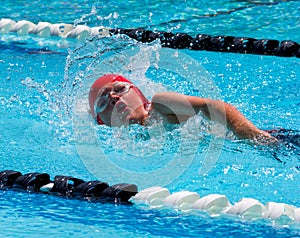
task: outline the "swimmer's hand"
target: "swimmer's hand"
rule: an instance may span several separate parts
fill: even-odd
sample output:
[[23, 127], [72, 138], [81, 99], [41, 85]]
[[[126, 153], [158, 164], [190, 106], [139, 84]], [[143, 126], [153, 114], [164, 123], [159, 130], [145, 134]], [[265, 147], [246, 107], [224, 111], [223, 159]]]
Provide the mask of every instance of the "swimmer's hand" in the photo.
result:
[[231, 127], [230, 128], [239, 139], [247, 139], [254, 143], [254, 144], [263, 145], [274, 145], [278, 144], [278, 140], [270, 134], [268, 132], [261, 130], [258, 128], [250, 121], [240, 114], [238, 117], [232, 117], [235, 119], [230, 122]]
[[279, 142], [276, 138], [269, 134], [268, 132], [261, 130], [258, 129], [258, 130], [251, 140], [252, 141], [256, 144], [261, 145], [277, 145]]

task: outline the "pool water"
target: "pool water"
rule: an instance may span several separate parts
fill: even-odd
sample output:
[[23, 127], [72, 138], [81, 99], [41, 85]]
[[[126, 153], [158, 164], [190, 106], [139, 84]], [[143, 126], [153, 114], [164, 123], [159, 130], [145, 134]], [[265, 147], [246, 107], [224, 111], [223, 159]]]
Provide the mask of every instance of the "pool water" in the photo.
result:
[[[140, 189], [156, 185], [165, 186], [172, 192], [184, 190], [197, 192], [202, 196], [214, 193], [224, 194], [233, 203], [244, 197], [252, 197], [264, 203], [271, 201], [282, 202], [300, 207], [297, 191], [299, 187], [299, 147], [284, 145], [274, 148], [253, 145], [244, 141], [229, 140], [207, 133], [210, 124], [200, 118], [174, 128], [164, 128], [163, 134], [155, 134], [158, 130], [152, 128], [151, 134], [139, 127], [132, 127], [127, 130], [95, 126], [88, 114], [86, 101], [89, 86], [98, 74], [107, 70], [114, 70], [130, 74], [149, 96], [159, 89], [166, 89], [201, 96], [211, 96], [233, 104], [261, 129], [283, 128], [299, 130], [299, 114], [300, 62], [298, 58], [291, 58], [198, 51], [161, 49], [157, 42], [146, 46], [124, 37], [115, 36], [108, 39], [92, 39], [86, 42], [54, 37], [45, 39], [31, 35], [25, 36], [9, 33], [0, 36], [1, 93], [0, 98], [0, 170], [13, 169], [25, 173], [38, 171], [48, 173], [53, 177], [58, 174], [69, 175], [86, 180], [100, 179], [113, 184], [121, 182], [135, 183]], [[296, 237], [300, 235], [299, 228], [296, 224], [279, 225], [268, 220], [247, 221], [238, 218], [212, 217], [205, 213], [197, 214], [184, 213], [170, 209], [157, 210], [138, 205], [126, 206], [122, 205], [90, 203], [82, 201], [17, 191], [1, 191], [0, 202], [1, 231], [4, 237], [45, 236], [112, 237], [221, 237], [225, 234], [229, 237]], [[123, 1], [75, 1], [69, 2], [53, 1], [49, 2], [35, 1], [20, 4], [4, 1], [0, 16], [16, 20], [43, 21], [87, 24], [91, 27], [99, 25], [128, 28], [147, 27], [151, 30], [184, 32], [194, 36], [199, 33], [214, 35], [227, 35], [300, 41], [298, 12], [300, 8], [299, 1], [223, 1], [197, 1]], [[89, 166], [90, 158], [101, 147], [114, 166], [94, 169]], [[211, 150], [215, 160], [205, 171], [205, 157]], [[157, 169], [175, 160], [174, 167], [159, 174]], [[175, 69], [185, 67], [184, 60], [192, 62], [186, 69], [179, 73]], [[166, 63], [169, 55], [180, 55], [171, 62]], [[123, 167], [122, 174], [115, 174], [119, 166]], [[160, 67], [156, 68], [158, 59], [162, 59]], [[153, 149], [148, 151], [142, 148], [150, 148], [149, 143]], [[198, 90], [190, 90], [196, 84]], [[206, 77], [200, 81], [197, 76]]]

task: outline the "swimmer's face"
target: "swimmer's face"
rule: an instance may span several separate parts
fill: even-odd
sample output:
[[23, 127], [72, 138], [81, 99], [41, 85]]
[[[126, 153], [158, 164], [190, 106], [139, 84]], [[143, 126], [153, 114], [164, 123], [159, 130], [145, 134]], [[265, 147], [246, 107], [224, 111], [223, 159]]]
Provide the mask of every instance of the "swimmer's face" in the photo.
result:
[[136, 85], [125, 82], [114, 82], [106, 85], [100, 90], [97, 96], [97, 100], [95, 101], [94, 110], [101, 119], [103, 123], [109, 126], [119, 126], [131, 124], [142, 124], [143, 121], [147, 114], [144, 106], [144, 102], [137, 92]]

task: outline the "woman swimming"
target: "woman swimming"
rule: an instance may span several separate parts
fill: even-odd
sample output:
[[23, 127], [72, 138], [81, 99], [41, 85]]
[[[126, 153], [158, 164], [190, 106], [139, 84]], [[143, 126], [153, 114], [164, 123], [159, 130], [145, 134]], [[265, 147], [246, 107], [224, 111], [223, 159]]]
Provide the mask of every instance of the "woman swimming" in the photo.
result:
[[183, 122], [201, 112], [203, 113], [205, 117], [212, 121], [216, 121], [225, 125], [240, 139], [250, 139], [259, 143], [270, 143], [278, 141], [267, 132], [259, 129], [240, 112], [233, 106], [223, 101], [185, 95], [173, 92], [163, 92], [157, 93], [153, 96], [151, 101], [147, 100], [139, 88], [130, 81], [122, 76], [113, 74], [107, 74], [97, 79], [90, 88], [89, 99], [90, 110], [93, 117], [98, 124], [104, 124], [110, 126], [118, 126], [134, 124], [148, 125], [150, 117], [157, 116], [168, 123], [177, 124]]

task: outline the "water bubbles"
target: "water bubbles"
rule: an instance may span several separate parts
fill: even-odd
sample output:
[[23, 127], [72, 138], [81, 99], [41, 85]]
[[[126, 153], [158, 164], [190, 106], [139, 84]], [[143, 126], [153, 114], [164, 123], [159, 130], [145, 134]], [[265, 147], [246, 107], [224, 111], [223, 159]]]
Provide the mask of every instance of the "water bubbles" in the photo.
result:
[[180, 23], [176, 25], [172, 27], [171, 27], [166, 31], [170, 32], [173, 32], [180, 29], [181, 28], [181, 24]]
[[150, 26], [152, 22], [153, 13], [151, 12], [149, 12], [149, 17], [148, 19], [149, 21]]

